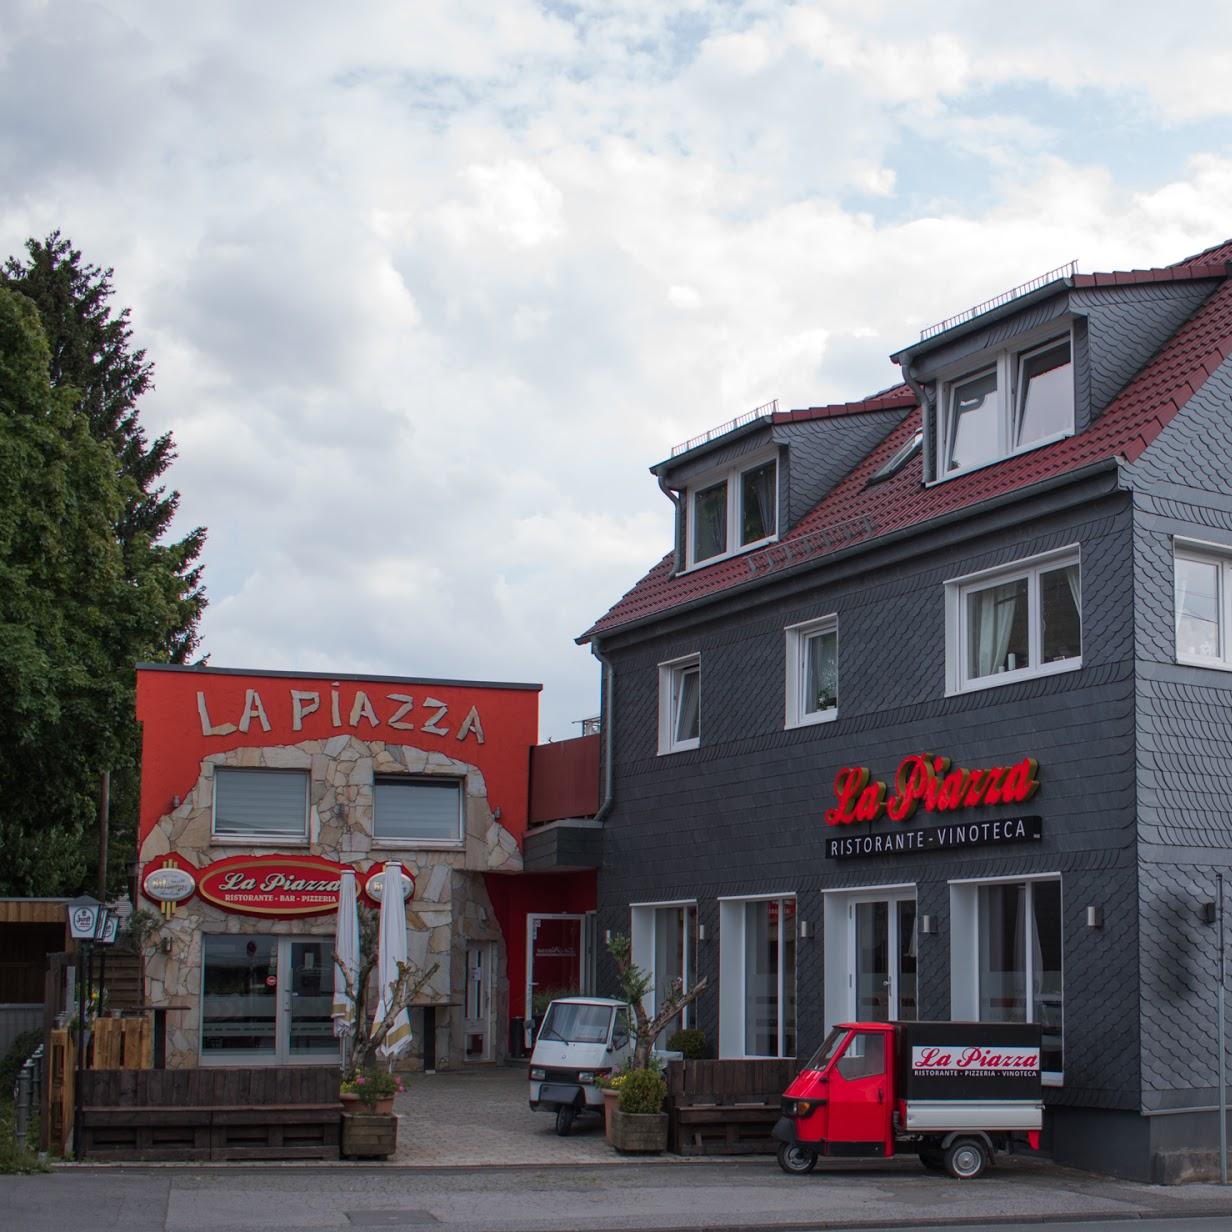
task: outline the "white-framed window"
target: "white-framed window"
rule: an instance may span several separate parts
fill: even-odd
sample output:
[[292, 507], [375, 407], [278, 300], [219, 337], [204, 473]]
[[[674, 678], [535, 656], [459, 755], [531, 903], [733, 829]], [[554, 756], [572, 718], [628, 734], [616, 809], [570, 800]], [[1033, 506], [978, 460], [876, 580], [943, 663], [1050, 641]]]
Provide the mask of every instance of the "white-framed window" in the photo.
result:
[[[646, 999], [646, 1009], [653, 1015], [678, 980], [682, 989], [687, 991], [697, 980], [698, 912], [696, 900], [668, 903], [630, 905], [631, 955], [633, 962], [651, 977], [651, 988]], [[689, 1005], [664, 1031], [656, 1045], [664, 1048], [675, 1030], [696, 1025], [696, 1005]]]
[[1024, 679], [1078, 669], [1082, 664], [1081, 569], [1077, 546], [989, 571], [946, 582], [947, 630], [947, 692], [952, 693], [991, 687]]
[[659, 665], [659, 753], [663, 754], [698, 748], [700, 741], [700, 656], [693, 655]]
[[837, 616], [831, 615], [823, 618], [791, 626], [786, 629], [786, 727], [790, 728], [830, 721], [838, 715], [838, 643]]
[[791, 894], [720, 900], [720, 1057], [794, 1057], [796, 1049], [796, 897]]
[[941, 480], [1074, 433], [1073, 343], [1069, 331], [1029, 345], [1010, 348], [983, 359], [979, 365], [939, 381], [936, 416], [936, 479]]
[[1045, 1081], [1057, 1085], [1063, 1080], [1063, 948], [1061, 880], [1058, 873], [1022, 879], [1007, 878], [980, 882], [951, 882], [951, 977], [953, 1018], [995, 1022], [1038, 1022], [1042, 1027], [1041, 1068]]
[[413, 844], [418, 846], [457, 845], [463, 841], [463, 795], [461, 782], [457, 779], [389, 775], [374, 778], [373, 838], [381, 844]]
[[1176, 660], [1181, 663], [1232, 670], [1232, 640], [1229, 635], [1232, 612], [1232, 549], [1221, 550], [1215, 545], [1185, 543], [1178, 540], [1174, 544]]
[[308, 841], [308, 772], [299, 770], [240, 768], [216, 766], [214, 772], [214, 801], [212, 833], [216, 839], [261, 843], [266, 840], [279, 843], [302, 843]]
[[777, 536], [778, 466], [777, 456], [763, 456], [755, 461], [742, 463], [706, 477], [687, 490], [688, 532], [686, 559], [689, 568], [748, 550], [771, 541]]

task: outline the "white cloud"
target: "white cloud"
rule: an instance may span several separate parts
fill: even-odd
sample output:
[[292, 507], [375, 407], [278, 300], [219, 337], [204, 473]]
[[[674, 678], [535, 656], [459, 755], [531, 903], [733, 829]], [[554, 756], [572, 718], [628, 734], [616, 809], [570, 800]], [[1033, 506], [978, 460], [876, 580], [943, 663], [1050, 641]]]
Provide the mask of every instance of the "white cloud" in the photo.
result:
[[[1198, 3], [1189, 24], [1163, 23], [1145, 0], [1074, 7], [1044, 0], [1010, 32], [1000, 10], [969, 0], [910, 7], [878, 0], [807, 3], [628, 0], [360, 3], [340, 14], [295, 4], [164, 6], [141, 0], [12, 5], [0, 30], [0, 107], [23, 120], [0, 133], [2, 251], [60, 226], [93, 262], [115, 266], [117, 290], [159, 371], [143, 412], [150, 431], [175, 431], [184, 526], [208, 525], [206, 646], [216, 664], [542, 680], [545, 736], [598, 709], [595, 663], [571, 641], [668, 548], [671, 511], [645, 469], [678, 442], [776, 396], [788, 407], [856, 397], [897, 379], [886, 357], [922, 327], [1077, 255], [1087, 269], [1172, 260], [1225, 236], [1232, 160], [1192, 122], [1226, 116], [1230, 13]], [[1133, 121], [1133, 166], [1085, 132]]]

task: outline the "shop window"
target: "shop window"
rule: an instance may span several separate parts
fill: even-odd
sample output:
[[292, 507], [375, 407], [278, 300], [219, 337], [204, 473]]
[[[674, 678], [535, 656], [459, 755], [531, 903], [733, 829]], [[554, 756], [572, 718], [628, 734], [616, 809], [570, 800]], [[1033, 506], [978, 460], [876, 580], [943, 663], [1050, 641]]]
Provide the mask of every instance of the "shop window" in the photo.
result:
[[1078, 669], [1082, 663], [1081, 573], [1077, 548], [985, 573], [949, 582], [946, 586], [948, 693], [998, 686], [1018, 680]]
[[382, 776], [374, 780], [374, 838], [384, 843], [459, 844], [463, 837], [461, 783], [453, 779]]
[[937, 402], [937, 478], [943, 479], [1074, 433], [1074, 388], [1071, 339], [1067, 334], [1032, 347], [1009, 349], [984, 357], [980, 365], [939, 383]]
[[771, 541], [777, 534], [778, 468], [776, 458], [764, 458], [755, 464], [731, 468], [717, 476], [713, 474], [687, 491], [688, 526], [687, 563], [689, 567], [714, 561]]
[[658, 752], [662, 754], [697, 748], [700, 742], [700, 656], [694, 655], [659, 665], [659, 739]]
[[308, 775], [306, 771], [216, 767], [214, 773], [214, 801], [213, 836], [224, 839], [242, 839], [249, 842], [274, 841], [281, 843], [307, 841], [308, 794]]
[[725, 900], [720, 903], [720, 1054], [724, 1057], [794, 1057], [796, 1048], [796, 902], [794, 895], [746, 900]]
[[[646, 999], [650, 1012], [663, 1003], [677, 983], [686, 991], [697, 980], [697, 907], [694, 902], [662, 905], [634, 905], [631, 909], [631, 942], [633, 962], [651, 978], [651, 996]], [[689, 1005], [664, 1031], [656, 1045], [665, 1048], [671, 1035], [678, 1029], [695, 1025], [695, 1005]]]
[[1045, 1079], [1058, 1084], [1063, 1076], [1063, 1005], [1061, 884], [1058, 878], [951, 884], [953, 952], [951, 958], [954, 1018], [994, 1022], [1038, 1022], [1042, 1027], [1041, 1066]]
[[786, 629], [786, 726], [790, 728], [834, 720], [838, 712], [837, 617], [830, 617], [793, 626]]
[[1232, 648], [1228, 635], [1232, 598], [1232, 555], [1223, 555], [1210, 548], [1189, 547], [1178, 544], [1175, 550], [1175, 601], [1176, 657], [1178, 662], [1232, 670]]

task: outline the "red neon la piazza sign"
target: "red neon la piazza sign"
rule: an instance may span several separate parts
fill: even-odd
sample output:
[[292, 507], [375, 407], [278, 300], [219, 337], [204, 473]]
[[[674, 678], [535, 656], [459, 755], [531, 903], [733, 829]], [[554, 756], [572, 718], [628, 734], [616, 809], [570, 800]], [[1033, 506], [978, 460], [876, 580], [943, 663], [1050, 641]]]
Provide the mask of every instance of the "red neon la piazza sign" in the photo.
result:
[[875, 821], [884, 816], [895, 822], [907, 822], [920, 808], [929, 813], [948, 813], [987, 805], [1020, 804], [1032, 798], [1039, 786], [1037, 760], [1028, 756], [1011, 765], [977, 769], [953, 767], [948, 757], [923, 753], [906, 756], [898, 766], [892, 789], [885, 781], [873, 780], [866, 767], [843, 767], [836, 775], [834, 785], [837, 804], [824, 812], [825, 821], [832, 826]]

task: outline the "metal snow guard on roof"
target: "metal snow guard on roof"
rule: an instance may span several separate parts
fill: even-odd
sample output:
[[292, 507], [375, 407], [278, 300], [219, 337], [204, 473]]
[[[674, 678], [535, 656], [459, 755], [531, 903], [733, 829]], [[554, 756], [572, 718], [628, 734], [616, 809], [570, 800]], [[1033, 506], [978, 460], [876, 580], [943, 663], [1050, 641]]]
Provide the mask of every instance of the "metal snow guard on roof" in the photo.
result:
[[760, 418], [771, 416], [778, 411], [778, 400], [775, 399], [704, 433], [671, 448], [670, 457], [674, 458], [695, 448], [711, 441]]
[[1046, 272], [997, 296], [920, 331], [920, 340], [924, 341], [991, 310], [1061, 279], [1072, 278], [1077, 274], [1077, 259]]

